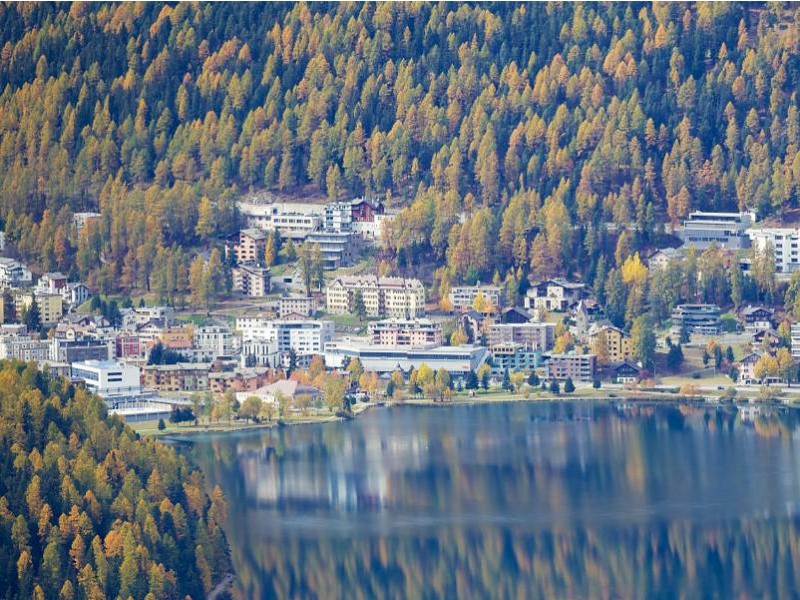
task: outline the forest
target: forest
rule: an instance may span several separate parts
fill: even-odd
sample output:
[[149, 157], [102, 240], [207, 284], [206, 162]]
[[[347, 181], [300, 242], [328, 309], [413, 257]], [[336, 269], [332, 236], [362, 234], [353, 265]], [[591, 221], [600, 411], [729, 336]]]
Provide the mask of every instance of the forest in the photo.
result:
[[[519, 294], [530, 280], [555, 275], [579, 275], [635, 315], [645, 294], [636, 292], [648, 271], [623, 273], [624, 262], [646, 252], [691, 210], [753, 210], [762, 218], [785, 215], [798, 206], [800, 191], [800, 117], [795, 86], [800, 70], [800, 12], [792, 4], [694, 3], [386, 4], [182, 4], [137, 3], [11, 4], [0, 6], [0, 21], [5, 41], [0, 56], [0, 212], [11, 250], [42, 271], [60, 269], [104, 292], [146, 290], [172, 300], [191, 294], [190, 260], [197, 249], [210, 249], [239, 228], [236, 200], [252, 192], [269, 191], [300, 198], [315, 192], [339, 199], [366, 194], [402, 211], [390, 231], [381, 260], [397, 270], [433, 273], [432, 288], [443, 297], [453, 283], [495, 279]], [[72, 212], [102, 211], [102, 219], [78, 234], [70, 223]], [[670, 292], [691, 300], [697, 280]], [[759, 293], [770, 293], [766, 276]]]
[[200, 471], [191, 468], [171, 447], [151, 439], [142, 439], [118, 417], [109, 417], [103, 400], [61, 379], [39, 371], [35, 364], [3, 362], [0, 366], [0, 544], [0, 597], [10, 600], [60, 600], [129, 598], [150, 600], [204, 597], [231, 569], [227, 542], [222, 528], [227, 516], [227, 504], [218, 487], [208, 496]]

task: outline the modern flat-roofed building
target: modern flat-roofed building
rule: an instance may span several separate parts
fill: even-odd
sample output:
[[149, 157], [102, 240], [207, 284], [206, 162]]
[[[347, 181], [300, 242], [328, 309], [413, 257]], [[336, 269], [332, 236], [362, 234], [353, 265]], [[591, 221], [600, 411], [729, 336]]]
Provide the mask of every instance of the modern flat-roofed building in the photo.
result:
[[217, 325], [209, 325], [195, 328], [193, 332], [193, 349], [197, 360], [199, 354], [200, 361], [213, 360], [220, 357], [230, 357], [233, 353], [233, 335], [231, 330], [227, 326]]
[[504, 290], [499, 286], [478, 284], [474, 286], [459, 286], [451, 288], [449, 295], [449, 299], [454, 311], [463, 312], [474, 308], [476, 298], [481, 295], [484, 300], [485, 312], [493, 311], [502, 308], [504, 299]]
[[394, 277], [380, 277], [366, 275], [362, 276], [348, 276], [340, 277], [331, 282], [326, 289], [327, 310], [333, 314], [346, 314], [354, 312], [354, 299], [357, 292], [361, 293], [367, 316], [382, 317], [413, 318], [423, 316], [425, 309], [425, 293], [423, 285], [419, 280]]
[[554, 380], [563, 381], [569, 378], [576, 382], [591, 382], [595, 379], [596, 365], [596, 358], [594, 354], [564, 353], [566, 354], [550, 354], [546, 362], [546, 367], [547, 377]]
[[526, 323], [495, 323], [488, 328], [487, 341], [489, 346], [495, 346], [499, 344], [512, 343], [520, 344], [532, 350], [542, 352], [549, 350], [553, 346], [555, 325], [551, 323], [543, 323], [530, 322]]
[[696, 333], [704, 335], [715, 335], [719, 333], [720, 307], [714, 304], [682, 304], [675, 307], [672, 312], [671, 318], [672, 322], [671, 335], [676, 336], [680, 336], [682, 331], [686, 331], [689, 334]]
[[353, 219], [351, 202], [347, 201], [332, 202], [326, 205], [324, 211], [324, 229], [328, 232], [350, 232]]
[[244, 218], [248, 228], [257, 228], [265, 230], [277, 230], [283, 238], [287, 238], [297, 241], [302, 241], [311, 233], [321, 228], [324, 221], [325, 205], [317, 204], [277, 202], [262, 204], [239, 202], [239, 212]]
[[342, 368], [347, 359], [358, 358], [365, 370], [380, 373], [390, 373], [398, 369], [408, 372], [410, 368], [418, 369], [423, 363], [435, 371], [442, 367], [452, 375], [462, 375], [477, 369], [488, 358], [488, 351], [485, 347], [469, 345], [455, 346], [432, 346], [424, 348], [417, 348], [406, 346], [388, 347], [344, 341], [326, 343], [324, 356], [326, 366], [330, 368]]
[[70, 340], [55, 337], [50, 340], [51, 347], [50, 356], [50, 361], [58, 363], [71, 363], [82, 362], [90, 360], [103, 361], [109, 361], [113, 356], [114, 340], [99, 340], [90, 338], [86, 338], [77, 340]]
[[99, 395], [105, 399], [117, 397], [135, 396], [141, 394], [141, 385], [139, 367], [123, 364], [113, 361], [87, 360], [89, 361], [75, 362], [72, 366], [72, 377], [83, 381], [88, 390]]
[[682, 229], [679, 231], [679, 235], [685, 245], [703, 249], [715, 244], [723, 248], [734, 250], [742, 249], [750, 247], [750, 239], [747, 232], [756, 220], [755, 214], [751, 212], [714, 212], [694, 211], [684, 220]]
[[753, 228], [747, 231], [754, 248], [761, 252], [771, 251], [774, 255], [776, 271], [780, 273], [790, 273], [800, 269], [800, 228], [764, 228]]
[[370, 344], [378, 346], [417, 346], [442, 345], [442, 325], [427, 319], [388, 319], [382, 321], [370, 323], [368, 327], [368, 333]]
[[359, 253], [361, 244], [358, 238], [348, 231], [316, 231], [308, 234], [305, 239], [305, 243], [319, 246], [325, 269], [335, 269], [351, 265]]
[[511, 372], [518, 371], [529, 372], [539, 366], [541, 362], [541, 353], [525, 345], [512, 342], [503, 342], [490, 347], [489, 351], [492, 358], [492, 372], [494, 376], [502, 375], [507, 368]]

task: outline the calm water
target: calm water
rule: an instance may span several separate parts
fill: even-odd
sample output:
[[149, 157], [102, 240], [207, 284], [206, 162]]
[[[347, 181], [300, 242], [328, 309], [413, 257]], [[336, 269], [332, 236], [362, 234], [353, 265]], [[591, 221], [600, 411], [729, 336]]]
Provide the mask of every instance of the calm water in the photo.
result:
[[642, 405], [631, 408], [573, 403], [519, 403], [438, 408], [405, 407], [373, 410], [352, 422], [287, 428], [238, 435], [195, 437], [186, 450], [206, 473], [209, 483], [221, 485], [231, 505], [227, 528], [241, 598], [487, 598], [800, 597], [800, 432], [795, 411], [747, 415], [728, 409]]

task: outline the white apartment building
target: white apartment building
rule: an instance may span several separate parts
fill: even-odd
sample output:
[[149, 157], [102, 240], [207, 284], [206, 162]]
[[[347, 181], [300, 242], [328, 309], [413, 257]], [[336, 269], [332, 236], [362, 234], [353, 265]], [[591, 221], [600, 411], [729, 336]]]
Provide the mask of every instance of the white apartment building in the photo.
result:
[[771, 247], [775, 258], [776, 271], [780, 273], [790, 273], [800, 268], [800, 228], [760, 228], [748, 230], [748, 234], [754, 248], [761, 252], [765, 251]]
[[419, 280], [393, 277], [361, 276], [345, 276], [336, 279], [326, 288], [326, 303], [328, 312], [335, 314], [346, 314], [354, 312], [354, 301], [356, 293], [360, 291], [364, 302], [367, 316], [403, 318], [407, 319], [423, 316], [425, 309], [425, 293], [423, 285]]
[[258, 316], [256, 317], [237, 317], [236, 322], [236, 330], [241, 333], [243, 341], [259, 339], [277, 342], [277, 352], [284, 353], [292, 350], [299, 356], [321, 354], [324, 348], [324, 344], [333, 339], [334, 331], [334, 323], [330, 321], [295, 319], [277, 320]]
[[277, 366], [279, 362], [278, 343], [276, 339], [271, 340], [260, 338], [243, 340], [241, 351], [241, 367], [248, 367], [258, 366], [263, 367], [273, 367]]
[[0, 257], [0, 287], [16, 287], [26, 285], [32, 283], [32, 273], [21, 263], [14, 259], [6, 257]]
[[714, 212], [694, 211], [684, 220], [682, 229], [678, 233], [685, 245], [703, 249], [715, 244], [721, 247], [734, 250], [747, 248], [751, 245], [748, 230], [756, 220], [756, 215], [751, 212]]
[[478, 284], [474, 286], [460, 286], [451, 288], [449, 298], [454, 310], [462, 312], [472, 309], [476, 298], [481, 294], [485, 300], [486, 304], [496, 309], [502, 308], [504, 296], [503, 289], [499, 286]]
[[211, 325], [209, 326], [198, 327], [193, 330], [193, 348], [204, 356], [198, 358], [199, 362], [213, 361], [215, 358], [230, 356], [233, 354], [233, 335], [231, 331], [228, 327], [217, 325]]
[[239, 213], [244, 217], [247, 227], [265, 230], [277, 230], [282, 237], [300, 241], [304, 240], [307, 235], [321, 228], [323, 224], [325, 215], [325, 205], [313, 204], [279, 202], [260, 204], [244, 202], [239, 202]]
[[388, 319], [368, 324], [368, 333], [370, 344], [377, 346], [412, 346], [417, 347], [442, 344], [442, 325], [427, 319], [416, 319], [412, 320], [402, 319]]
[[341, 201], [337, 202], [332, 202], [326, 205], [324, 211], [324, 227], [325, 231], [330, 232], [345, 233], [351, 231], [351, 226], [353, 221], [352, 214], [352, 206], [350, 201]]

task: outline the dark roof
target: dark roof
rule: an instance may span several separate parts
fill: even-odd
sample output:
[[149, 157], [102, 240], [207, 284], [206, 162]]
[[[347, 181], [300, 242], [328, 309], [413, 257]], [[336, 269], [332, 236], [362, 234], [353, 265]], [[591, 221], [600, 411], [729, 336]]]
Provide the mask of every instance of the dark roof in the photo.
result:
[[747, 306], [741, 310], [741, 315], [746, 316], [754, 314], [760, 311], [765, 311], [771, 314], [775, 313], [772, 309], [760, 306]]
[[511, 315], [511, 319], [515, 316], [522, 318], [526, 322], [530, 321], [532, 317], [528, 312], [521, 308], [515, 306], [507, 308], [502, 311], [502, 319], [505, 323]]

